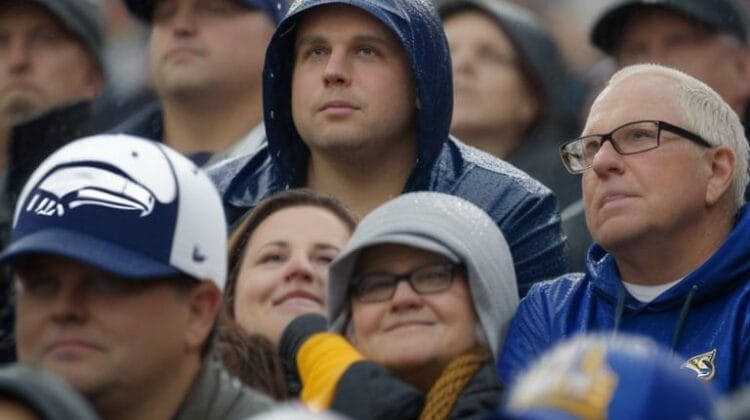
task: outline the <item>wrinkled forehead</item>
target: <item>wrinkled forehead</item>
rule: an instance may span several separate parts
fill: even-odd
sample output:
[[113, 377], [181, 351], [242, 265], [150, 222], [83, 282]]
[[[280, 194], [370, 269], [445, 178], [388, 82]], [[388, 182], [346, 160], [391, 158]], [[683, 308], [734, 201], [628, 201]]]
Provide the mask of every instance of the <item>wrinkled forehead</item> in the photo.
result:
[[659, 74], [638, 73], [627, 77], [609, 85], [600, 93], [592, 104], [583, 132], [585, 134], [599, 134], [607, 132], [625, 123], [641, 120], [663, 120], [676, 124], [683, 124], [683, 117], [678, 105], [679, 98], [675, 80]]

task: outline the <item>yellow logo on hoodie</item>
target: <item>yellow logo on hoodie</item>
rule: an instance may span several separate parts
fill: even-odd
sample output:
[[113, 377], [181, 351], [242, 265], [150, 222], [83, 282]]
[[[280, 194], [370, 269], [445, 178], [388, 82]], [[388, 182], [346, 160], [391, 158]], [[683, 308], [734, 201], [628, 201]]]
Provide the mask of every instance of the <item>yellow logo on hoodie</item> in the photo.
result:
[[681, 367], [690, 369], [696, 372], [698, 378], [705, 381], [710, 381], [715, 377], [716, 371], [714, 360], [717, 350], [713, 348], [713, 350], [695, 356], [686, 361]]

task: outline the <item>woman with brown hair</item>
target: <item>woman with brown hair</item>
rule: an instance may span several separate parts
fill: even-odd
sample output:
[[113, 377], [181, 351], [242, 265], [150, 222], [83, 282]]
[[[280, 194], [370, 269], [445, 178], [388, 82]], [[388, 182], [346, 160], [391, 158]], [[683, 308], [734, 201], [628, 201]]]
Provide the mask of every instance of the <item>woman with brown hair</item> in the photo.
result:
[[297, 383], [289, 383], [286, 393], [279, 390], [279, 382], [284, 383], [283, 371], [277, 361], [276, 350], [282, 331], [297, 316], [309, 313], [326, 314], [328, 279], [328, 266], [346, 244], [356, 224], [355, 218], [332, 197], [304, 189], [284, 191], [263, 201], [237, 227], [229, 240], [229, 274], [225, 288], [225, 301], [219, 336], [220, 353], [227, 367], [249, 385], [264, 389], [277, 398], [296, 394]]

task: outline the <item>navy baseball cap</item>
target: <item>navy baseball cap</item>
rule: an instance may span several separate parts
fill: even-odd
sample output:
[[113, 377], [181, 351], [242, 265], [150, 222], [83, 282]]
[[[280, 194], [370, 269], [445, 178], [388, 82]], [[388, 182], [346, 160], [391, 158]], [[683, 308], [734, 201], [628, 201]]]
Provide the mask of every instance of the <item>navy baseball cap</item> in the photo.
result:
[[521, 420], [569, 420], [582, 418], [620, 420], [649, 418], [702, 419], [712, 419], [717, 397], [710, 383], [697, 378], [693, 371], [684, 366], [683, 362], [649, 338], [624, 334], [610, 336], [596, 335], [581, 335], [559, 343], [532, 365], [511, 387], [504, 411], [494, 418]]
[[611, 55], [618, 46], [626, 23], [631, 14], [635, 10], [648, 7], [661, 9], [675, 12], [720, 32], [730, 34], [743, 43], [748, 43], [748, 20], [746, 8], [736, 0], [626, 0], [619, 2], [607, 10], [595, 21], [590, 34], [591, 42], [604, 52]]
[[[239, 4], [252, 9], [257, 9], [266, 13], [277, 25], [283, 18], [287, 10], [287, 5], [285, 0], [232, 0]], [[153, 11], [157, 0], [124, 0], [129, 11], [141, 20], [150, 24], [152, 20]]]
[[62, 256], [126, 278], [145, 279], [182, 275], [213, 282], [222, 290], [226, 279], [226, 252], [227, 230], [220, 196], [207, 175], [184, 156], [162, 144], [131, 136], [106, 134], [80, 139], [60, 149], [48, 157], [32, 174], [23, 189], [15, 209], [10, 242], [0, 256], [0, 262], [9, 262], [18, 257], [31, 254], [45, 254]]

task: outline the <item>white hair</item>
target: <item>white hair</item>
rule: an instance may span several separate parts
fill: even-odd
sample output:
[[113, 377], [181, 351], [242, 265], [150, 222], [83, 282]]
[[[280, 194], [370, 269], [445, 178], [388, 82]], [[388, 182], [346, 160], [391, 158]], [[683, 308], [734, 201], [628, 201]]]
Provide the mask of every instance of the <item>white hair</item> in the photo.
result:
[[678, 70], [656, 64], [638, 64], [623, 68], [614, 74], [610, 79], [605, 89], [600, 93], [600, 97], [614, 86], [631, 77], [642, 77], [648, 75], [661, 76], [673, 82], [676, 95], [676, 103], [686, 122], [690, 126], [685, 128], [701, 136], [713, 146], [725, 145], [731, 149], [735, 156], [735, 164], [731, 189], [734, 198], [735, 212], [745, 204], [745, 190], [750, 180], [748, 172], [748, 161], [750, 157], [750, 148], [745, 137], [744, 129], [735, 111], [713, 89], [703, 82]]

